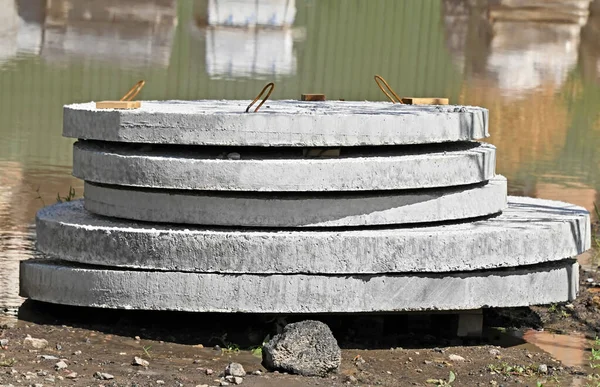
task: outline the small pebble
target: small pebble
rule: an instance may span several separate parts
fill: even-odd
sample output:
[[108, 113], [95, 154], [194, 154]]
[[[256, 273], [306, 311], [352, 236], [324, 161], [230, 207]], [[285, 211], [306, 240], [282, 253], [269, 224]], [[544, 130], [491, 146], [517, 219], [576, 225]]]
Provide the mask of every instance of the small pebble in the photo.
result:
[[65, 377], [68, 379], [73, 379], [77, 378], [78, 374], [76, 372], [72, 372], [68, 374]]
[[55, 368], [57, 371], [62, 370], [67, 368], [68, 366], [65, 362], [61, 360], [55, 364]]
[[207, 368], [205, 371], [206, 375], [211, 375], [215, 372], [211, 369]]
[[82, 354], [82, 351], [78, 350], [74, 352], [73, 351], [73, 355], [76, 355], [77, 356]]
[[538, 372], [543, 374], [547, 374], [548, 373], [548, 369], [547, 365], [543, 364], [540, 364], [538, 367]]
[[466, 361], [464, 360], [466, 359], [461, 356], [455, 354], [451, 354], [448, 356], [449, 360], [454, 361]]
[[246, 375], [246, 373], [242, 365], [238, 363], [232, 362], [227, 366], [224, 372], [226, 376], [227, 375], [236, 376], [241, 377]]
[[146, 360], [139, 357], [134, 357], [134, 359], [132, 363], [132, 365], [142, 366], [144, 367], [148, 367], [150, 363]]
[[231, 160], [239, 160], [241, 159], [241, 155], [239, 153], [235, 152], [232, 152], [227, 154], [227, 158]]
[[161, 380], [157, 380], [156, 383], [160, 385], [166, 384], [165, 383], [165, 381]]
[[110, 374], [106, 373], [96, 372], [94, 375], [95, 378], [101, 380], [110, 380], [114, 379], [114, 376]]
[[256, 370], [251, 373], [256, 376], [261, 376], [262, 374], [263, 373], [259, 370]]

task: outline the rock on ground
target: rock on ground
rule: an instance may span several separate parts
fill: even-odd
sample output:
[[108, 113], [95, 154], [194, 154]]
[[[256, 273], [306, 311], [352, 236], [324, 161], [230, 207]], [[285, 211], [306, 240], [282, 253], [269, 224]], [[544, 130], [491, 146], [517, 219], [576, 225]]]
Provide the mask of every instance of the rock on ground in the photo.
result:
[[42, 339], [33, 338], [29, 335], [24, 339], [23, 343], [25, 347], [28, 347], [36, 349], [41, 349], [45, 348], [48, 344], [48, 340]]
[[286, 325], [282, 333], [275, 336], [268, 343], [263, 346], [263, 365], [270, 370], [278, 370], [306, 376], [323, 376], [329, 372], [338, 368], [341, 361], [341, 351], [335, 338], [327, 325], [318, 321], [308, 320]]
[[226, 368], [224, 373], [227, 375], [235, 377], [242, 377], [246, 375], [246, 373], [242, 365], [238, 363], [232, 362]]

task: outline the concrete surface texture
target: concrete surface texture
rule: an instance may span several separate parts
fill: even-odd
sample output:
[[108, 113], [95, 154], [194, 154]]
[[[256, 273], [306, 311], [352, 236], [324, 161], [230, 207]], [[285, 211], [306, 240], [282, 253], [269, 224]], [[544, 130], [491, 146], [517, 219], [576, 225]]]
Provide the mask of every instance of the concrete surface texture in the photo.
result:
[[21, 261], [20, 295], [36, 300], [60, 304], [108, 308], [205, 312], [299, 313], [376, 312], [479, 309], [485, 307], [512, 307], [568, 301], [574, 299], [578, 289], [578, 264], [572, 260], [564, 260], [554, 263], [503, 270], [481, 271], [467, 273], [376, 275], [275, 275], [186, 273], [180, 272], [130, 271], [67, 264], [59, 261], [41, 260]]
[[383, 192], [310, 194], [306, 195], [274, 193], [233, 194], [227, 193], [141, 189], [85, 183], [85, 209], [96, 214], [126, 219], [164, 223], [178, 223], [202, 225], [253, 227], [337, 227], [387, 225], [435, 222], [479, 217], [497, 213], [505, 209], [507, 200], [507, 183], [505, 177], [497, 176], [488, 183], [457, 187]]
[[153, 188], [204, 190], [283, 192], [288, 191], [361, 191], [408, 189], [443, 187], [479, 183], [493, 178], [495, 171], [495, 149], [492, 145], [475, 143], [447, 144], [440, 146], [359, 150], [342, 150], [348, 154], [339, 158], [317, 159], [304, 159], [300, 150], [295, 153], [288, 151], [269, 153], [237, 148], [238, 159], [229, 159], [218, 151], [195, 149], [187, 150], [146, 146], [110, 145], [95, 142], [81, 141], [74, 144], [73, 175], [84, 180], [98, 183]]
[[419, 144], [476, 140], [488, 136], [488, 110], [480, 107], [458, 106], [407, 105], [384, 102], [328, 101], [315, 103], [292, 100], [268, 101], [258, 112], [244, 113], [250, 101], [203, 100], [199, 101], [143, 101], [140, 109], [130, 110], [97, 110], [94, 103], [75, 104], [64, 106], [63, 135], [67, 137], [108, 141], [139, 143], [211, 145], [323, 147], [336, 146]]
[[530, 198], [509, 197], [507, 209], [500, 215], [489, 219], [432, 226], [318, 230], [293, 230], [214, 228], [126, 221], [94, 215], [84, 209], [81, 200], [53, 205], [40, 210], [37, 217], [38, 248], [43, 252], [65, 260], [97, 265], [141, 269], [231, 273], [235, 274], [250, 273], [312, 273], [347, 274], [468, 271], [536, 264], [575, 256], [590, 248], [590, 227], [589, 214], [585, 209], [571, 204]]

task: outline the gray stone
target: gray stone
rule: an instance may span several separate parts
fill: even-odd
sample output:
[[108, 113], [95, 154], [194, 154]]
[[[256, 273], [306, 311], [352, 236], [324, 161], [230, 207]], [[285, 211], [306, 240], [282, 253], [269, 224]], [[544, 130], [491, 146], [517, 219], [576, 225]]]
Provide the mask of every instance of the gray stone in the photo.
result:
[[94, 215], [84, 210], [81, 200], [49, 206], [39, 211], [37, 217], [37, 246], [43, 252], [65, 260], [105, 266], [163, 270], [232, 273], [317, 273], [346, 274], [467, 271], [536, 264], [575, 256], [590, 248], [590, 231], [589, 214], [585, 209], [571, 204], [530, 198], [510, 197], [508, 208], [499, 216], [484, 220], [424, 227], [402, 228], [395, 227], [348, 230], [296, 230], [284, 231], [190, 227], [116, 220]]
[[59, 304], [107, 308], [204, 312], [291, 313], [345, 313], [479, 309], [485, 307], [511, 307], [546, 304], [574, 300], [578, 287], [578, 264], [572, 260], [500, 270], [448, 273], [356, 275], [308, 275], [220, 274], [146, 271], [125, 271], [112, 268], [102, 269], [85, 265], [80, 266], [59, 261], [40, 259], [20, 262], [20, 295], [35, 300]]
[[144, 367], [148, 367], [150, 363], [146, 360], [142, 358], [138, 357], [134, 357], [134, 359], [132, 363], [132, 365], [135, 365]]
[[63, 135], [67, 137], [119, 142], [204, 145], [279, 146], [322, 147], [343, 146], [416, 144], [474, 140], [488, 137], [488, 109], [476, 107], [402, 105], [384, 102], [326, 101], [317, 103], [292, 100], [269, 101], [258, 113], [244, 113], [250, 101], [203, 100], [199, 101], [143, 101], [140, 109], [129, 110], [95, 109], [95, 103], [65, 105], [63, 119]]
[[141, 221], [223, 226], [264, 227], [335, 227], [386, 225], [435, 222], [479, 217], [497, 213], [505, 209], [507, 200], [506, 178], [497, 176], [487, 184], [424, 190], [396, 191], [392, 193], [362, 193], [301, 195], [261, 194], [246, 195], [187, 191], [164, 191], [97, 185], [86, 182], [84, 207], [89, 211], [101, 215]]
[[35, 349], [41, 349], [45, 348], [48, 344], [48, 341], [45, 339], [41, 339], [33, 338], [29, 335], [26, 335], [28, 336], [24, 339], [23, 344], [26, 348], [27, 347]]
[[55, 370], [62, 370], [67, 368], [68, 366], [65, 362], [61, 360], [55, 364]]
[[220, 159], [217, 154], [202, 149], [184, 150], [161, 150], [145, 151], [127, 144], [111, 145], [80, 141], [73, 146], [73, 175], [84, 180], [97, 183], [150, 188], [221, 191], [284, 192], [361, 191], [415, 189], [452, 186], [479, 183], [495, 177], [495, 147], [488, 144], [469, 143], [449, 144], [433, 147], [429, 146], [412, 149], [373, 150], [368, 153], [358, 150], [349, 150], [347, 156], [324, 159], [308, 159], [286, 153], [267, 156], [260, 152], [244, 154], [241, 160]]
[[95, 378], [101, 380], [110, 380], [114, 379], [114, 376], [107, 373], [97, 372], [93, 374]]
[[246, 373], [243, 367], [240, 363], [232, 362], [230, 363], [229, 363], [225, 370], [225, 375], [236, 377], [242, 377], [246, 375]]
[[267, 343], [263, 347], [263, 364], [267, 369], [276, 370], [307, 376], [323, 376], [339, 367], [341, 362], [341, 351], [335, 338], [327, 325], [318, 321], [307, 320], [300, 322], [286, 325], [282, 333], [276, 335]]

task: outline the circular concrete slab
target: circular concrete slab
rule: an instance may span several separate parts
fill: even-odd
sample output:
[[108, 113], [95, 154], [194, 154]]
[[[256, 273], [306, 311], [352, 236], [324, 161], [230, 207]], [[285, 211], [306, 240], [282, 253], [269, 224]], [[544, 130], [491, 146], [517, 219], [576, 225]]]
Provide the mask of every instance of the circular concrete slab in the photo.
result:
[[485, 220], [424, 227], [394, 227], [351, 230], [301, 230], [285, 231], [269, 229], [203, 228], [117, 220], [92, 214], [84, 210], [82, 201], [52, 205], [39, 211], [37, 217], [37, 246], [42, 252], [67, 260], [90, 264], [155, 270], [236, 273], [317, 273], [340, 274], [468, 271], [536, 264], [575, 256], [590, 248], [590, 222], [588, 212], [583, 208], [567, 203], [509, 196], [508, 207], [501, 215]]
[[479, 309], [485, 307], [513, 307], [569, 301], [575, 298], [578, 288], [578, 265], [572, 260], [563, 260], [555, 263], [508, 270], [497, 270], [463, 273], [418, 275], [414, 274], [362, 276], [326, 275], [287, 275], [217, 274], [143, 271], [125, 271], [86, 266], [76, 266], [48, 260], [21, 261], [20, 283], [21, 295], [36, 300], [60, 304], [108, 308], [202, 312], [297, 313], [341, 313]]
[[488, 144], [470, 143], [450, 144], [412, 148], [350, 150], [340, 158], [318, 159], [306, 159], [301, 156], [301, 152], [280, 154], [253, 150], [241, 151], [241, 159], [237, 160], [218, 158], [218, 151], [202, 149], [158, 148], [121, 145], [82, 141], [74, 144], [73, 175], [87, 181], [105, 184], [153, 188], [205, 190], [281, 192], [336, 191], [371, 191], [443, 187], [479, 183], [493, 178], [495, 171], [495, 147]]
[[291, 100], [268, 101], [257, 113], [244, 113], [250, 101], [212, 100], [196, 101], [143, 101], [140, 109], [129, 110], [95, 109], [95, 103], [74, 104], [65, 106], [63, 120], [63, 135], [67, 137], [119, 142], [198, 145], [278, 146], [313, 147], [379, 145], [419, 144], [477, 140], [488, 136], [488, 110], [479, 107], [406, 105], [383, 102], [344, 102], [340, 101], [306, 102]]
[[506, 207], [507, 183], [505, 177], [497, 176], [488, 183], [458, 187], [395, 191], [391, 193], [337, 193], [304, 195], [292, 194], [229, 194], [225, 193], [142, 189], [97, 185], [86, 182], [84, 206], [87, 210], [100, 215], [142, 221], [165, 223], [179, 223], [212, 226], [269, 227], [338, 227], [387, 225], [435, 222], [486, 216], [500, 212]]

